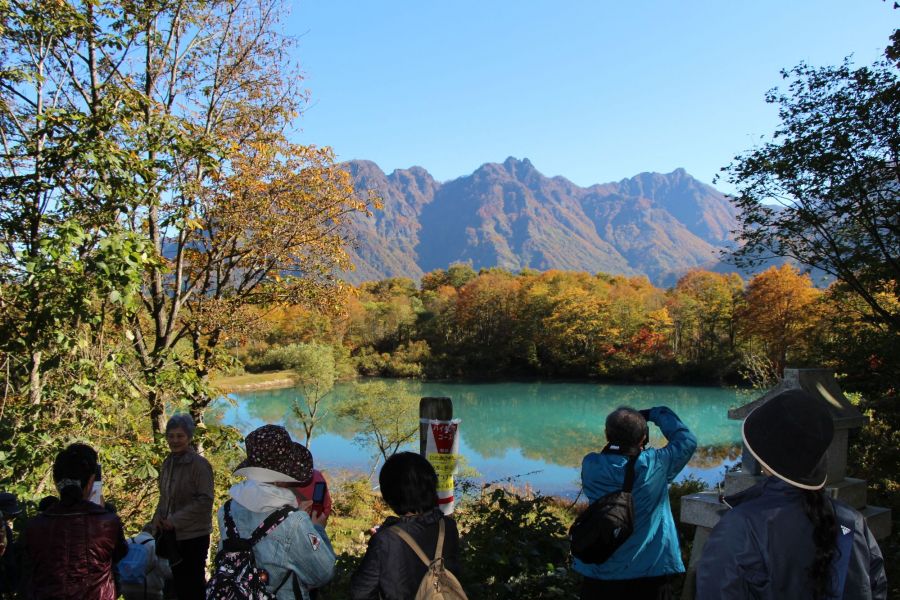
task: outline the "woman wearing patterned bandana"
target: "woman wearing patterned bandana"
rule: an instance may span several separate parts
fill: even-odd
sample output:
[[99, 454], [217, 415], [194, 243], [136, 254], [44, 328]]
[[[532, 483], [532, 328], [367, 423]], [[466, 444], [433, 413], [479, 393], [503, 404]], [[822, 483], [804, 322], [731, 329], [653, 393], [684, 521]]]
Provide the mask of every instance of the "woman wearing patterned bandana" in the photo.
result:
[[[293, 511], [252, 548], [257, 567], [265, 570], [268, 578], [268, 588], [279, 600], [310, 599], [310, 589], [323, 586], [331, 579], [334, 570], [335, 556], [325, 529], [326, 516], [315, 512], [307, 514], [311, 501], [301, 501], [292, 489], [309, 485], [313, 476], [313, 460], [310, 451], [300, 444], [292, 441], [286, 429], [276, 425], [265, 425], [248, 434], [245, 441], [247, 457], [235, 471], [236, 475], [245, 476], [246, 480], [233, 486], [230, 490], [229, 511], [239, 536], [248, 537], [269, 515], [286, 506], [298, 509]], [[218, 510], [219, 531], [226, 531], [224, 506]]]

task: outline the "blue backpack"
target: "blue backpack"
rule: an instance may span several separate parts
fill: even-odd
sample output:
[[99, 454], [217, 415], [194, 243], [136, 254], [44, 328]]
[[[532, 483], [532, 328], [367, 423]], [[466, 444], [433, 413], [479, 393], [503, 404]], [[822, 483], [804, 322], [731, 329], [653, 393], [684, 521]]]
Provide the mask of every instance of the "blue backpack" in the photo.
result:
[[150, 538], [138, 543], [134, 538], [130, 538], [127, 542], [128, 550], [127, 554], [117, 565], [120, 581], [124, 583], [128, 583], [140, 585], [146, 585], [146, 576], [149, 570], [151, 561], [150, 550], [146, 544], [154, 540]]

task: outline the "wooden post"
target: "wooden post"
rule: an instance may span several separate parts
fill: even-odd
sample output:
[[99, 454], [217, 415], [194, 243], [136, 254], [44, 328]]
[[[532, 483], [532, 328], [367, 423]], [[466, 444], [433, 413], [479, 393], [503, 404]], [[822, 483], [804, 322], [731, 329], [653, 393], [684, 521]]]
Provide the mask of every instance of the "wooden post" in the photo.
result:
[[[453, 413], [452, 400], [448, 397], [421, 397], [419, 406], [420, 419], [434, 419], [448, 421], [452, 419]], [[420, 454], [425, 457], [427, 440], [427, 425], [420, 422]]]

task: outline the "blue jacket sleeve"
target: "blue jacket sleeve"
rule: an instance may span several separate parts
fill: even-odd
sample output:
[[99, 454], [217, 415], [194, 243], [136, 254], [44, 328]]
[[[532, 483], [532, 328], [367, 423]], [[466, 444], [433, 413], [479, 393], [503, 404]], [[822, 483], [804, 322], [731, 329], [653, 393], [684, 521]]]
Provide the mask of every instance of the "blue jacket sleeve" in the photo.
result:
[[298, 549], [293, 567], [303, 584], [309, 588], [321, 587], [330, 581], [333, 576], [336, 558], [329, 539], [324, 529], [320, 526], [314, 525], [304, 511], [297, 511], [302, 515], [299, 520]]
[[670, 483], [685, 466], [697, 448], [697, 438], [687, 427], [672, 410], [667, 407], [661, 407], [655, 407], [650, 410], [650, 421], [656, 424], [660, 429], [668, 442], [667, 446], [659, 450], [657, 454], [660, 461], [665, 465], [667, 479]]

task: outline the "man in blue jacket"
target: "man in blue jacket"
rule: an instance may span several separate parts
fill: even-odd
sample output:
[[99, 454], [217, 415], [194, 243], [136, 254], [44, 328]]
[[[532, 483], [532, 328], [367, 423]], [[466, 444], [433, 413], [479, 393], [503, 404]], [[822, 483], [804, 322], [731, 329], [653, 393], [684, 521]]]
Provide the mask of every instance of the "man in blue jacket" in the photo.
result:
[[[685, 466], [697, 447], [697, 439], [672, 410], [664, 406], [640, 411], [621, 406], [608, 415], [606, 422], [607, 445], [601, 452], [588, 454], [582, 462], [582, 487], [590, 502], [622, 489], [629, 455], [637, 454], [633, 491], [634, 513], [634, 532], [609, 559], [601, 564], [587, 564], [575, 558], [573, 570], [585, 576], [581, 594], [582, 600], [623, 597], [632, 600], [659, 600], [669, 598], [671, 593], [669, 580], [672, 575], [685, 572], [669, 502], [668, 486]], [[648, 439], [648, 421], [655, 423], [669, 442], [665, 447], [645, 449]]]

